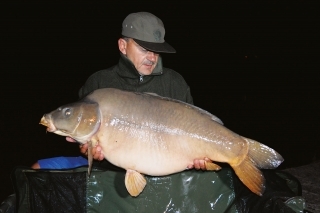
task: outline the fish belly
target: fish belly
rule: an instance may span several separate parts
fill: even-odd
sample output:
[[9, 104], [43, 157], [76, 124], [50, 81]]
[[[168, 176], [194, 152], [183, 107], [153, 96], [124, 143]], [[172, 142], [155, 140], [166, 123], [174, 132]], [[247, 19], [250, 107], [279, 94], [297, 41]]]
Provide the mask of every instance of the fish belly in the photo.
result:
[[158, 176], [166, 175], [182, 171], [186, 169], [188, 165], [193, 164], [194, 159], [203, 159], [207, 157], [212, 160], [222, 162], [226, 162], [230, 159], [228, 157], [219, 146], [225, 146], [222, 144], [217, 145], [213, 142], [207, 142], [187, 136], [175, 135], [169, 135], [162, 133], [138, 133], [134, 136], [128, 132], [110, 130], [113, 128], [105, 131], [111, 133], [110, 135], [104, 134], [99, 139], [105, 158], [113, 164], [124, 169], [131, 169], [147, 175]]
[[[182, 171], [186, 169], [189, 164], [193, 162], [193, 159], [197, 158], [196, 152], [193, 154], [185, 150], [185, 148], [180, 146], [180, 150], [177, 146], [170, 146], [169, 141], [156, 143], [156, 142], [148, 142], [143, 140], [139, 141], [135, 140], [131, 138], [132, 139], [122, 141], [114, 142], [114, 146], [109, 143], [106, 146], [101, 143], [103, 153], [106, 159], [115, 165], [125, 169], [130, 169], [135, 170], [141, 173], [154, 176], [159, 176], [166, 175]], [[202, 153], [202, 157], [204, 157], [206, 153]]]

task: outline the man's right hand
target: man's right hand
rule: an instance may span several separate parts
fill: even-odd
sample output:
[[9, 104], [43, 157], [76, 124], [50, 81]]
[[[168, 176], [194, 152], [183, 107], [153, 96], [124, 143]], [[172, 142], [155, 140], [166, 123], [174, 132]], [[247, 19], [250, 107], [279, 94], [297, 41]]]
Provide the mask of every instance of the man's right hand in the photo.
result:
[[[98, 160], [100, 161], [104, 159], [104, 157], [101, 151], [101, 147], [98, 145], [92, 148], [93, 159]], [[82, 144], [78, 147], [80, 147], [80, 152], [86, 156], [88, 155], [88, 144]], [[69, 142], [75, 142], [77, 141], [72, 138], [68, 137], [66, 137], [66, 140]]]

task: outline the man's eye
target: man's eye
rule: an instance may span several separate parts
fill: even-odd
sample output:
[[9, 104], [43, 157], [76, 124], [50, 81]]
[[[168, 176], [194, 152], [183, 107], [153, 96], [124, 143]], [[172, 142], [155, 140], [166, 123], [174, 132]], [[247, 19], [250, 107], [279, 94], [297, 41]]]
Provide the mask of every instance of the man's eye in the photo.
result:
[[145, 53], [149, 51], [148, 50], [141, 48], [140, 50]]

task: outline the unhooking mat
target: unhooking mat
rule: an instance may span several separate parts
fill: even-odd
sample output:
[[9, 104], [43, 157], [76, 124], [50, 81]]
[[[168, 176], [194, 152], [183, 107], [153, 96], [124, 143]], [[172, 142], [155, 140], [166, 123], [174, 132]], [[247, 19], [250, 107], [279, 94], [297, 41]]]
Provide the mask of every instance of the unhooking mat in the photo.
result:
[[267, 189], [262, 197], [255, 195], [244, 186], [230, 168], [224, 168], [217, 172], [189, 170], [163, 177], [154, 177], [146, 176], [147, 184], [143, 192], [137, 197], [131, 197], [126, 190], [124, 182], [125, 171], [105, 171], [94, 168], [89, 178], [87, 172], [87, 166], [71, 170], [35, 170], [23, 167], [18, 167], [11, 173], [17, 199], [16, 212], [48, 213], [73, 212], [86, 213], [100, 212], [107, 213], [125, 212], [132, 213], [137, 212], [141, 213], [146, 212], [166, 212], [170, 213], [185, 212], [199, 213], [214, 212], [220, 213], [243, 212], [303, 212], [305, 204], [304, 200], [301, 196], [301, 186], [298, 180], [290, 174], [284, 172], [271, 170], [262, 170], [266, 178]]

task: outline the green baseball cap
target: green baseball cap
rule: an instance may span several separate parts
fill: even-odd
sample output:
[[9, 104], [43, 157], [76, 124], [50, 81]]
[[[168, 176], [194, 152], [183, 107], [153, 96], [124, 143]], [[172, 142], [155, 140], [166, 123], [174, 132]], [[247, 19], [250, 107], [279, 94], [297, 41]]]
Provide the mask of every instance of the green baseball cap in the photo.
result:
[[122, 35], [126, 37], [132, 38], [137, 43], [141, 46], [146, 49], [154, 52], [167, 53], [174, 53], [177, 51], [164, 40], [165, 33], [165, 29], [163, 23], [159, 18], [152, 14], [147, 12], [139, 12], [135, 13], [130, 13], [124, 20], [122, 24]]

